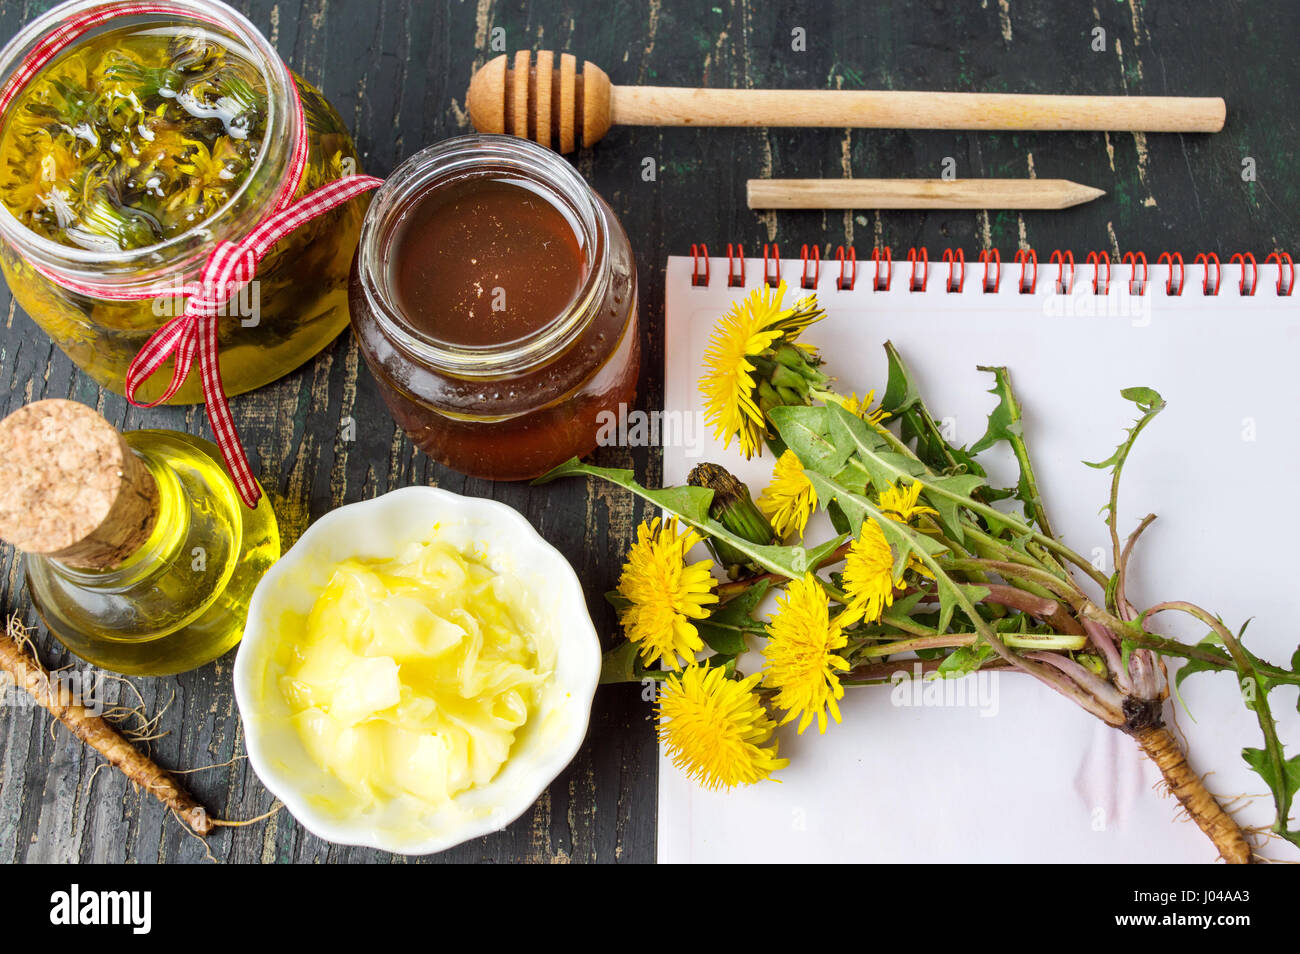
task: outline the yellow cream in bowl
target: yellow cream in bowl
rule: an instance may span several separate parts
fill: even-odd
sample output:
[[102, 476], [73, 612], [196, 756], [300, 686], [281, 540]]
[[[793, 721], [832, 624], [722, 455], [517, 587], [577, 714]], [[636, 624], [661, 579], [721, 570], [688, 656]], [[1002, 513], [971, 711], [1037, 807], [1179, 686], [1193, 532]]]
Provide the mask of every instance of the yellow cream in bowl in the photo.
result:
[[365, 808], [406, 796], [437, 807], [470, 788], [488, 783], [506, 763], [518, 732], [538, 710], [543, 688], [554, 667], [554, 649], [519, 587], [477, 558], [436, 540], [410, 545], [391, 560], [350, 559], [338, 565], [308, 614], [284, 617], [275, 656], [282, 670], [278, 683], [296, 731], [311, 759], [335, 778]]

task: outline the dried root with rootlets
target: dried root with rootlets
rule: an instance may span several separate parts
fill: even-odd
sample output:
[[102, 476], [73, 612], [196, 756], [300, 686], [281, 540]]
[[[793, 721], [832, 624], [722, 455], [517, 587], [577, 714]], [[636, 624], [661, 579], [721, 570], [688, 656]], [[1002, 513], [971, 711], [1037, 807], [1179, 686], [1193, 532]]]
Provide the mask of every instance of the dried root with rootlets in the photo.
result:
[[[52, 674], [39, 659], [28, 632], [16, 615], [8, 617], [4, 634], [0, 634], [0, 671], [27, 693], [76, 737], [124, 775], [129, 781], [156, 799], [195, 836], [202, 840], [219, 827], [241, 827], [259, 822], [277, 813], [282, 805], [277, 801], [268, 813], [246, 820], [228, 820], [212, 816], [176, 779], [175, 775], [221, 767], [235, 761], [172, 773], [161, 767], [132, 743], [138, 733], [123, 730], [110, 719], [113, 713], [99, 714], [90, 708], [72, 687]], [[126, 709], [151, 728], [161, 714], [149, 720], [138, 710]]]
[[[728, 575], [703, 594], [638, 588], [635, 608], [623, 587], [611, 597], [622, 617], [639, 623], [606, 657], [605, 681], [661, 679], [660, 736], [671, 758], [706, 785], [719, 788], [761, 780], [786, 763], [776, 757], [775, 725], [797, 719], [801, 728], [840, 717], [837, 701], [849, 686], [888, 685], [894, 671], [914, 667], [946, 679], [988, 669], [1031, 676], [1134, 740], [1161, 771], [1170, 791], [1229, 864], [1256, 861], [1256, 847], [1192, 769], [1163, 720], [1169, 690], [1165, 660], [1181, 660], [1175, 683], [1201, 672], [1233, 672], [1263, 737], [1262, 747], [1243, 749], [1243, 757], [1272, 793], [1274, 836], [1300, 847], [1289, 821], [1300, 757], [1286, 755], [1268, 699], [1272, 688], [1300, 685], [1300, 649], [1286, 669], [1259, 658], [1217, 616], [1190, 602], [1173, 601], [1138, 610], [1128, 597], [1130, 564], [1140, 536], [1156, 517], [1148, 515], [1122, 540], [1117, 509], [1121, 473], [1139, 435], [1166, 405], [1149, 387], [1122, 391], [1139, 416], [1110, 457], [1089, 466], [1110, 471], [1110, 491], [1105, 512], [1114, 572], [1105, 574], [1055, 536], [1028, 452], [1020, 408], [1006, 368], [989, 368], [998, 400], [984, 435], [968, 448], [947, 441], [897, 351], [886, 342], [889, 376], [880, 405], [835, 393], [815, 351], [797, 338], [822, 315], [812, 296], [783, 309], [783, 287], [743, 298], [721, 321], [705, 356], [707, 416], [727, 445], [735, 438], [748, 457], [769, 448], [778, 457], [773, 482], [758, 498], [716, 464], [699, 466], [686, 487], [645, 488], [629, 473], [570, 461], [542, 479], [585, 474], [613, 482], [645, 498], [707, 541]], [[682, 554], [643, 536], [633, 547], [625, 573], [648, 565], [665, 581], [684, 580]], [[979, 455], [998, 444], [1012, 451], [1020, 475], [1015, 487], [997, 487], [989, 480]], [[1186, 614], [1209, 631], [1198, 644], [1159, 633], [1156, 618], [1170, 612]], [[836, 535], [816, 544], [803, 538], [810, 514], [826, 513]], [[744, 677], [741, 657], [756, 647], [763, 653], [763, 672]], [[755, 616], [764, 595], [778, 590], [777, 613], [765, 619]], [[646, 667], [649, 651], [674, 664], [666, 671]], [[689, 675], [721, 668], [727, 680]]]
[[171, 811], [192, 831], [201, 837], [210, 834], [214, 824], [206, 809], [182, 788], [173, 776], [140, 751], [107, 719], [87, 708], [72, 689], [59, 680], [54, 679], [37, 657], [25, 632], [21, 630], [16, 617], [10, 617], [5, 635], [0, 636], [0, 669], [79, 739]]

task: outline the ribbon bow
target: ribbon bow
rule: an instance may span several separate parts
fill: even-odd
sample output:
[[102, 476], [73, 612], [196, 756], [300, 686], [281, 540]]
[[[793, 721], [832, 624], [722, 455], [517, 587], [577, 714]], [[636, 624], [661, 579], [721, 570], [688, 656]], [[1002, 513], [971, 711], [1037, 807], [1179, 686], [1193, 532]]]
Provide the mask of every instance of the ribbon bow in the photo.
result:
[[[233, 422], [222, 381], [218, 359], [217, 322], [230, 298], [256, 279], [257, 265], [273, 246], [302, 225], [330, 211], [354, 197], [382, 185], [382, 179], [360, 175], [342, 177], [272, 213], [239, 242], [221, 241], [206, 260], [198, 281], [182, 289], [187, 297], [183, 314], [166, 322], [151, 336], [129, 366], [125, 380], [125, 396], [135, 406], [150, 408], [171, 399], [187, 378], [197, 352], [206, 409], [219, 448], [242, 500], [250, 508], [256, 507], [262, 492], [253, 474]], [[135, 399], [140, 386], [170, 358], [175, 358], [171, 381], [161, 396], [147, 403]]]

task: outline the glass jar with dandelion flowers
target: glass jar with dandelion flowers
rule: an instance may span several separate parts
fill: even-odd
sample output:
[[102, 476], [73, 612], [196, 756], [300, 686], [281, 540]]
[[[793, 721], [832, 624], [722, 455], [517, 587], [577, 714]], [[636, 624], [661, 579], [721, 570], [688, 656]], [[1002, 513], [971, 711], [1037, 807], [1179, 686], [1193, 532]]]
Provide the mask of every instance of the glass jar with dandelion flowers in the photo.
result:
[[[259, 31], [239, 13], [214, 0], [172, 0], [150, 4], [108, 0], [76, 0], [55, 7], [29, 24], [0, 53], [0, 103], [0, 265], [16, 300], [62, 351], [98, 383], [121, 394], [129, 365], [153, 333], [180, 312], [214, 246], [249, 235], [270, 208], [356, 171], [357, 153], [342, 120], [317, 90], [294, 75]], [[350, 201], [303, 225], [264, 255], [254, 280], [225, 302], [216, 330], [221, 376], [228, 394], [251, 390], [278, 378], [318, 352], [347, 325], [346, 281], [365, 204]], [[202, 400], [197, 374], [167, 399], [173, 404]], [[166, 381], [148, 379], [135, 394], [142, 402], [159, 398]]]

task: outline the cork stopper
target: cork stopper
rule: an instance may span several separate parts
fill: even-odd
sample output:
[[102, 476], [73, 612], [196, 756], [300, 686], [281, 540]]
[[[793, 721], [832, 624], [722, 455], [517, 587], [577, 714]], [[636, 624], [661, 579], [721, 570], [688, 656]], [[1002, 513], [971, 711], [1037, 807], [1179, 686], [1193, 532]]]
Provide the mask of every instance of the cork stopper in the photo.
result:
[[127, 446], [119, 432], [93, 409], [71, 400], [42, 400], [24, 407], [0, 421], [0, 537], [24, 552], [47, 556], [82, 569], [108, 569], [119, 565], [149, 539], [158, 511], [158, 487], [146, 464]]

